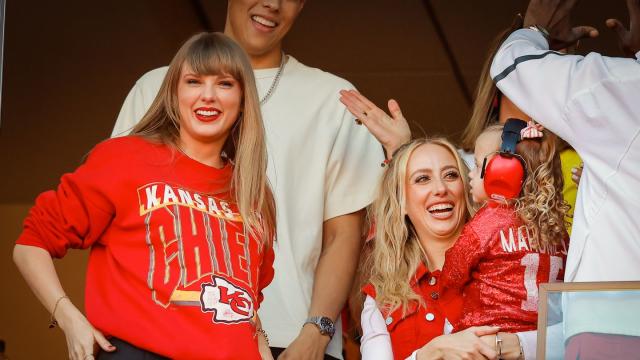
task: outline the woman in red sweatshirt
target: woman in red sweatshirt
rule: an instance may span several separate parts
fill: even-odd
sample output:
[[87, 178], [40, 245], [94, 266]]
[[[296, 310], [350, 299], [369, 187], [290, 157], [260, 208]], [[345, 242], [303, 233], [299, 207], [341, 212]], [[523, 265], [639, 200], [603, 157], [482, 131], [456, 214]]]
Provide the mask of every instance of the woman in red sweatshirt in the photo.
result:
[[[261, 292], [273, 278], [272, 241], [275, 223], [274, 203], [266, 178], [266, 146], [254, 76], [247, 56], [239, 46], [222, 34], [202, 33], [191, 38], [180, 49], [172, 61], [159, 93], [150, 109], [129, 136], [108, 140], [98, 144], [75, 172], [64, 175], [57, 190], [42, 193], [29, 213], [14, 251], [15, 262], [35, 294], [52, 315], [52, 326], [58, 325], [64, 331], [71, 359], [93, 359], [95, 344], [101, 348], [98, 358], [144, 358], [211, 359], [246, 359], [270, 357], [267, 341], [256, 314], [262, 297]], [[65, 294], [54, 268], [52, 258], [62, 258], [69, 248], [91, 249], [85, 291], [86, 317]]]

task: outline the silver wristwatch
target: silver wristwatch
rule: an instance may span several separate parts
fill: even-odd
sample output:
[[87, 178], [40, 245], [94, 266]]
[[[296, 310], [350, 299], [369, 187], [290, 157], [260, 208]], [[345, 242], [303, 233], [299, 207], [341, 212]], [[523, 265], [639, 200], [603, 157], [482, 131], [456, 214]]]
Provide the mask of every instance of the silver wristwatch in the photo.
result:
[[321, 316], [314, 316], [307, 318], [303, 326], [309, 323], [315, 324], [319, 328], [321, 335], [328, 335], [331, 339], [335, 332], [335, 327], [334, 323], [330, 318]]

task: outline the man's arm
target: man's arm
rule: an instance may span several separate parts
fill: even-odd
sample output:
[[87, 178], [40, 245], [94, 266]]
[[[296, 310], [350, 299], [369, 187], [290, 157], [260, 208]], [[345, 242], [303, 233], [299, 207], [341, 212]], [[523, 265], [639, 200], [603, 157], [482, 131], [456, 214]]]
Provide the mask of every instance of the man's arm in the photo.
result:
[[[356, 212], [339, 216], [326, 220], [323, 225], [323, 236], [322, 251], [316, 268], [309, 316], [324, 316], [336, 321], [345, 303], [353, 282], [358, 262], [363, 240], [362, 232], [365, 212], [361, 210]], [[322, 335], [318, 327], [313, 324], [305, 324], [298, 336], [282, 354], [278, 359], [323, 359], [326, 348], [330, 340], [329, 335]]]
[[629, 61], [625, 59], [608, 58], [594, 52], [587, 56], [569, 55], [549, 50], [548, 44], [542, 33], [528, 29], [521, 29], [510, 35], [495, 56], [491, 69], [491, 75], [500, 91], [504, 94], [518, 107], [527, 114], [575, 147], [574, 141], [577, 136], [576, 131], [585, 131], [589, 128], [601, 125], [581, 123], [582, 130], [569, 122], [573, 119], [567, 113], [569, 104], [578, 96], [584, 96], [585, 92], [599, 84], [616, 78], [615, 68], [620, 66], [620, 62]]
[[[495, 56], [491, 68], [491, 75], [499, 89], [515, 104], [526, 113], [574, 146], [575, 139], [583, 136], [577, 132], [587, 132], [591, 134], [601, 128], [603, 124], [593, 123], [570, 124], [571, 116], [566, 115], [571, 103], [578, 96], [584, 96], [586, 92], [600, 84], [619, 81], [629, 72], [620, 68], [630, 67], [630, 60], [605, 57], [595, 52], [585, 56], [568, 55], [550, 50], [550, 44], [553, 49], [569, 46], [581, 38], [597, 36], [597, 30], [588, 26], [572, 26], [569, 19], [577, 0], [531, 0], [524, 21], [525, 28], [515, 32], [507, 38]], [[546, 29], [531, 30], [526, 28], [535, 25]], [[595, 100], [585, 102], [597, 106]], [[588, 113], [595, 109], [582, 109]]]

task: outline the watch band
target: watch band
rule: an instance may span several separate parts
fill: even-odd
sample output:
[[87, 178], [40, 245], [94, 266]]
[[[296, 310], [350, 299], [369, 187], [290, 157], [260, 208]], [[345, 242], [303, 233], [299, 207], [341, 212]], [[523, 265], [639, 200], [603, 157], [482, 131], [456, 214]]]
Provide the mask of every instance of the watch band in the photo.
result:
[[335, 327], [334, 323], [330, 318], [322, 316], [312, 316], [307, 318], [303, 325], [303, 326], [309, 323], [316, 325], [322, 335], [328, 335], [331, 339], [335, 333]]
[[550, 40], [550, 35], [549, 31], [545, 28], [539, 25], [532, 25], [528, 27], [528, 29], [536, 31], [543, 35], [543, 36], [547, 41], [548, 43]]

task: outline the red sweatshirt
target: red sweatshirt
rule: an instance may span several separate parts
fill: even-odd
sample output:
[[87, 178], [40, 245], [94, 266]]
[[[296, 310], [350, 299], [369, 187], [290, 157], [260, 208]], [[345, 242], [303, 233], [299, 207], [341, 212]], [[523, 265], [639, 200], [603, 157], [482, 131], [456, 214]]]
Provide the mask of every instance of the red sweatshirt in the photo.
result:
[[528, 230], [516, 213], [513, 207], [487, 205], [478, 211], [466, 225], [457, 241], [447, 252], [442, 274], [442, 286], [447, 289], [463, 291], [464, 295], [463, 317], [453, 324], [455, 332], [469, 327], [482, 325], [499, 326], [501, 331], [516, 332], [535, 330], [537, 326], [538, 287], [540, 283], [554, 282], [563, 280], [567, 249], [567, 238], [563, 239], [561, 246], [551, 246], [537, 251], [532, 249]]
[[232, 166], [216, 169], [195, 161], [164, 145], [153, 144], [139, 137], [125, 137], [105, 141], [94, 148], [85, 163], [73, 173], [64, 175], [57, 190], [41, 193], [24, 223], [24, 230], [16, 243], [41, 247], [55, 257], [63, 257], [68, 248], [91, 248], [86, 281], [86, 311], [89, 322], [108, 336], [115, 336], [136, 346], [168, 357], [182, 359], [259, 359], [254, 325], [255, 315], [262, 299], [261, 291], [273, 278], [273, 250], [262, 248], [257, 240], [245, 233], [242, 220], [228, 190], [232, 174]]

